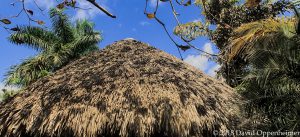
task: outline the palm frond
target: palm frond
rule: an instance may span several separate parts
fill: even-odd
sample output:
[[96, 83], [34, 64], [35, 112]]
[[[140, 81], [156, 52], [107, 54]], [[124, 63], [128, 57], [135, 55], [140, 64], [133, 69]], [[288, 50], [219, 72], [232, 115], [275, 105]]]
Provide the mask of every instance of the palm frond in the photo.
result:
[[[94, 23], [90, 22], [86, 20], [78, 20], [76, 23], [75, 29], [76, 29], [77, 34], [82, 35], [87, 35], [91, 34], [96, 33], [94, 30]], [[98, 31], [97, 33], [99, 33]]]
[[77, 21], [76, 26], [76, 39], [71, 43], [68, 46], [72, 51], [75, 54], [72, 54], [76, 57], [86, 54], [93, 51], [98, 50], [98, 48], [97, 44], [102, 41], [102, 37], [100, 32], [96, 31], [94, 31], [94, 24], [85, 20], [81, 21]]
[[28, 27], [19, 27], [20, 31], [17, 32], [13, 34], [8, 38], [11, 42], [19, 45], [20, 44], [25, 44], [37, 50], [46, 50], [52, 47], [55, 41], [59, 40], [58, 39], [53, 33], [42, 28], [30, 26], [26, 26]]
[[252, 49], [257, 47], [261, 45], [270, 45], [270, 43], [276, 43], [279, 41], [283, 41], [285, 40], [281, 38], [289, 38], [295, 35], [296, 34], [294, 25], [296, 20], [292, 19], [268, 19], [260, 21], [245, 24], [239, 27], [235, 30], [234, 35], [230, 41], [230, 45], [224, 51], [224, 58], [229, 62], [231, 62], [234, 58], [239, 57], [240, 57], [244, 58], [251, 50]]
[[248, 56], [249, 62], [252, 68], [250, 73], [244, 78], [242, 83], [238, 88], [244, 97], [248, 98], [249, 102], [246, 107], [252, 109], [247, 109], [250, 114], [258, 113], [262, 113], [268, 117], [274, 127], [270, 127], [273, 129], [282, 129], [286, 130], [293, 131], [300, 128], [300, 116], [299, 106], [300, 90], [300, 74], [299, 70], [300, 66], [300, 48], [299, 43], [300, 37], [296, 35], [292, 37], [286, 37], [279, 40], [275, 43], [269, 43], [269, 45], [262, 45], [253, 49]]
[[94, 25], [86, 20], [82, 21], [77, 21], [76, 25], [74, 26], [70, 23], [67, 16], [63, 12], [63, 10], [55, 9], [51, 9], [50, 16], [52, 20], [53, 26], [53, 31], [47, 31], [41, 28], [35, 27], [27, 27], [21, 28], [21, 31], [14, 34], [9, 38], [15, 43], [20, 44], [27, 44], [37, 49], [42, 51], [38, 56], [28, 59], [19, 65], [12, 67], [10, 71], [7, 73], [6, 82], [9, 85], [13, 85], [26, 86], [30, 84], [38, 79], [47, 75], [61, 68], [66, 65], [71, 61], [76, 59], [81, 56], [89, 53], [93, 51], [98, 50], [97, 44], [102, 40], [101, 33], [94, 30]]
[[41, 54], [37, 56], [32, 58], [27, 59], [22, 63], [19, 65], [18, 65], [11, 67], [11, 69], [6, 75], [6, 85], [13, 85], [22, 86], [26, 86], [30, 84], [38, 79], [47, 75], [50, 73], [49, 71], [52, 65], [53, 64], [48, 62], [50, 62], [49, 59], [46, 54]]
[[50, 17], [52, 21], [52, 28], [54, 33], [60, 38], [62, 43], [67, 43], [71, 42], [74, 38], [74, 32], [72, 28], [73, 27], [69, 20], [67, 15], [62, 12], [64, 11], [56, 8], [54, 8], [50, 10]]

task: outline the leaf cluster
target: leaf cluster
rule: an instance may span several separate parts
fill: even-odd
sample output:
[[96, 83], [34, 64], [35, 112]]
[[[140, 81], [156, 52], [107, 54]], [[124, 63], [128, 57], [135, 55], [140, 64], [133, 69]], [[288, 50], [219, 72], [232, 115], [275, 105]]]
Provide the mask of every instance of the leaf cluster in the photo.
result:
[[[271, 124], [270, 124], [268, 128], [278, 130], [297, 131], [300, 127], [300, 86], [300, 45], [299, 47], [300, 38], [299, 34], [292, 34], [286, 28], [281, 31], [274, 31], [262, 37], [268, 38], [272, 37], [273, 39], [260, 43], [253, 41], [255, 48], [252, 48], [247, 56], [251, 70], [243, 79], [243, 82], [238, 86], [238, 90], [248, 101], [245, 108], [247, 113], [251, 116], [261, 114], [266, 117]], [[260, 22], [267, 25], [270, 21]]]
[[102, 40], [101, 35], [99, 32], [93, 30], [93, 24], [85, 20], [76, 22], [75, 26], [72, 25], [69, 20], [67, 15], [62, 12], [64, 11], [56, 8], [50, 10], [50, 15], [52, 23], [52, 29], [48, 30], [39, 27], [31, 26], [18, 27], [18, 31], [10, 36], [9, 39], [12, 43], [19, 45], [26, 45], [40, 52], [37, 56], [28, 58], [20, 64], [12, 67], [10, 71], [7, 73], [6, 84], [9, 85], [27, 86], [38, 79], [48, 75], [54, 72], [67, 64], [71, 61], [83, 55], [98, 49], [97, 44], [99, 42]]

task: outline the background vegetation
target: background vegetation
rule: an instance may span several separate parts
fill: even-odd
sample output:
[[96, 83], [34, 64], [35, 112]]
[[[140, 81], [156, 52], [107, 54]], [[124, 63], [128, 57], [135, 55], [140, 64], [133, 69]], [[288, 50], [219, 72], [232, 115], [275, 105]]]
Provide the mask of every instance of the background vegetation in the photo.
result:
[[[244, 1], [240, 0], [197, 0], [193, 1], [189, 0], [185, 1], [180, 0], [158, 0], [154, 12], [148, 12], [148, 3], [146, 5], [144, 14], [150, 19], [156, 20], [163, 27], [170, 39], [174, 44], [178, 48], [179, 52], [191, 49], [197, 50], [220, 64], [221, 68], [218, 73], [219, 78], [223, 78], [226, 82], [244, 96], [247, 102], [244, 109], [247, 117], [261, 124], [264, 128], [272, 130], [284, 130], [295, 131], [299, 130], [300, 114], [299, 86], [300, 82], [300, 65], [299, 46], [300, 36], [298, 7], [300, 2], [297, 0], [248, 0]], [[91, 23], [85, 21], [79, 22], [73, 27], [69, 22], [66, 15], [62, 13], [62, 9], [67, 6], [76, 8], [76, 0], [64, 0], [56, 8], [51, 10], [50, 14], [53, 22], [53, 30], [49, 31], [42, 28], [32, 27], [3, 28], [17, 32], [10, 36], [11, 41], [17, 44], [26, 44], [42, 51], [40, 55], [27, 60], [20, 65], [13, 68], [8, 75], [7, 80], [7, 84], [13, 84], [25, 86], [40, 78], [53, 72], [65, 65], [69, 62], [90, 51], [96, 50], [95, 46], [101, 39], [100, 34], [94, 31]], [[176, 24], [173, 33], [181, 39], [181, 43], [173, 39], [173, 35], [167, 28], [158, 15], [159, 2], [168, 3], [172, 9]], [[201, 12], [200, 18], [204, 19], [203, 21], [191, 22], [184, 24], [179, 21], [175, 5], [187, 7], [194, 4], [197, 5]], [[202, 36], [207, 37], [213, 42], [220, 51], [220, 53], [215, 55], [204, 51], [191, 44], [192, 41]], [[114, 18], [116, 17], [98, 5], [92, 0], [86, 0], [93, 4], [109, 16]], [[7, 24], [11, 23], [9, 19], [1, 19], [2, 23]], [[42, 25], [42, 21], [32, 19], [28, 18]], [[28, 14], [34, 11], [23, 9]], [[256, 129], [259, 125], [252, 127]], [[150, 1], [146, 0], [146, 4]]]

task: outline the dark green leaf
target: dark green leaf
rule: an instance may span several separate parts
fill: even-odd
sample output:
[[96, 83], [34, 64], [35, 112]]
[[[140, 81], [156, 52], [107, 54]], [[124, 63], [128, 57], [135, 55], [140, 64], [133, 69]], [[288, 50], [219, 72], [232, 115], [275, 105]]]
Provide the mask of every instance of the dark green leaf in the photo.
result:
[[183, 45], [179, 45], [181, 46], [177, 46], [182, 50], [185, 51], [191, 48], [190, 46]]
[[10, 30], [15, 31], [20, 31], [20, 28], [18, 27], [13, 27], [15, 28], [11, 28]]
[[184, 5], [185, 6], [190, 6], [191, 4], [191, 0], [187, 1]]
[[63, 4], [65, 3], [61, 3], [56, 6], [58, 9], [63, 9], [65, 5]]
[[33, 15], [33, 11], [28, 9], [26, 10], [28, 14], [29, 13], [31, 15]]

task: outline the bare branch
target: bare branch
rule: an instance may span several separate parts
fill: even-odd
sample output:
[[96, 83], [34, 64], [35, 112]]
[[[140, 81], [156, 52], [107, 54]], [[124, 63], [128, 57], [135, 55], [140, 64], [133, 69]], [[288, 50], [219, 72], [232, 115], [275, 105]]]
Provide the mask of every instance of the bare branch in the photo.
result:
[[163, 27], [168, 36], [171, 40], [176, 46], [180, 55], [181, 60], [183, 60], [183, 58], [181, 52], [179, 48], [180, 45], [177, 43], [176, 42], [172, 37], [166, 27], [164, 23], [161, 21], [155, 16], [155, 20]]
[[42, 15], [44, 15], [43, 11], [46, 9], [42, 9], [37, 3], [36, 0], [33, 0], [33, 1], [37, 8], [41, 11]]
[[5, 29], [8, 33], [12, 33], [8, 30], [10, 30], [10, 28], [6, 27], [1, 24], [0, 25], [1, 27]]
[[172, 12], [176, 20], [178, 25], [180, 25], [181, 24], [177, 16], [178, 14], [175, 10], [174, 6], [172, 2], [172, 0], [169, 1], [172, 9]]
[[116, 16], [112, 14], [104, 8], [102, 7], [97, 3], [96, 2], [95, 0], [86, 0], [89, 2], [99, 9], [107, 15], [113, 18], [116, 18]]
[[157, 11], [158, 11], [159, 3], [159, 1], [161, 0], [156, 0], [156, 7], [154, 13], [155, 15]]
[[75, 9], [84, 10], [91, 10], [93, 8], [84, 8], [76, 6], [74, 6]]
[[144, 14], [148, 13], [147, 12], [147, 9], [149, 0], [146, 0], [146, 1], [145, 5], [146, 3], [144, 10]]
[[31, 18], [27, 11], [27, 9], [25, 7], [25, 0], [21, 0], [22, 4], [22, 9], [25, 13], [28, 19], [29, 23], [30, 26], [32, 20], [33, 21], [35, 22], [35, 20]]
[[[158, 0], [157, 1], [157, 3], [154, 14], [155, 15], [155, 19], [164, 29], [168, 36], [171, 40], [176, 46], [179, 52], [181, 59], [183, 60], [180, 50], [180, 47], [183, 45], [178, 44], [172, 37], [170, 33], [167, 29], [165, 25], [161, 20], [157, 18], [156, 13], [159, 5], [158, 4]], [[208, 57], [209, 58], [218, 58], [222, 60], [224, 60], [218, 55], [220, 54], [215, 54], [209, 53], [199, 48], [198, 48], [190, 43], [191, 42], [187, 40], [182, 37], [179, 38], [186, 43], [188, 48], [189, 47], [192, 48], [204, 54], [204, 56]], [[181, 24], [177, 16], [178, 16], [178, 13], [176, 11], [173, 3], [172, 0], [169, 0], [169, 1], [174, 17], [176, 20], [178, 26], [181, 26]], [[144, 13], [147, 14], [147, 12], [148, 0], [146, 0], [146, 5]], [[185, 4], [181, 3], [177, 0], [176, 1], [179, 5], [183, 5]]]
[[20, 16], [20, 14], [25, 10], [21, 9], [21, 11], [16, 15], [9, 17], [12, 18], [16, 18]]

